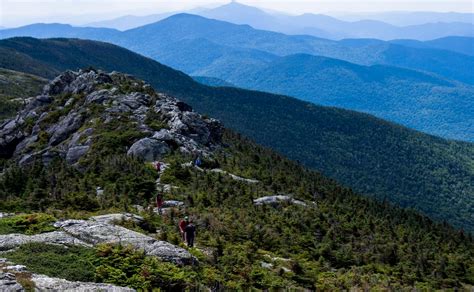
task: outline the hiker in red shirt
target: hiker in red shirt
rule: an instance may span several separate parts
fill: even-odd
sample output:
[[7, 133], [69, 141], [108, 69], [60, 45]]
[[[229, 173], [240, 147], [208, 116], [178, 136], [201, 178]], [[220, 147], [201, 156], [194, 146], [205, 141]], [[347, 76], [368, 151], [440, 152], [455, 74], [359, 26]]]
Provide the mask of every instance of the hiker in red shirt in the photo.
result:
[[179, 222], [179, 227], [181, 235], [183, 241], [185, 241], [185, 229], [189, 222], [189, 217], [187, 216], [185, 216], [184, 219]]

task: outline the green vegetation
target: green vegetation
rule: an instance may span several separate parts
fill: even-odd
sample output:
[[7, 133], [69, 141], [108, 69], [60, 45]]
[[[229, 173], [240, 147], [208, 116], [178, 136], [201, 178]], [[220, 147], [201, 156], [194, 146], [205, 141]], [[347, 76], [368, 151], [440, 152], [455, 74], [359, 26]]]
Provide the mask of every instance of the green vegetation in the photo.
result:
[[0, 97], [7, 97], [11, 99], [15, 98], [19, 98], [21, 99], [38, 95], [41, 91], [42, 87], [47, 83], [47, 80], [41, 77], [16, 71], [0, 68]]
[[[204, 287], [218, 287], [238, 290], [280, 288], [335, 290], [348, 290], [352, 288], [379, 290], [384, 289], [409, 290], [415, 287], [430, 290], [474, 285], [474, 241], [470, 235], [454, 230], [446, 224], [437, 224], [423, 216], [360, 196], [328, 179], [253, 143], [228, 130], [223, 141], [229, 146], [218, 151], [212, 161], [204, 161], [203, 165], [211, 165], [243, 177], [259, 179], [259, 184], [248, 184], [234, 180], [226, 174], [197, 171], [180, 166], [192, 158], [175, 153], [165, 159], [170, 165], [163, 178], [180, 188], [165, 195], [165, 199], [177, 199], [186, 202], [186, 210], [173, 210], [162, 216], [145, 212], [146, 227], [123, 225], [147, 233], [159, 229], [158, 238], [179, 245], [178, 220], [188, 213], [198, 227], [197, 248], [190, 251], [200, 259], [200, 265], [195, 267], [179, 267], [147, 257], [126, 247], [101, 246], [94, 257], [90, 251], [73, 250], [73, 255], [35, 246], [16, 255], [18, 259], [32, 253], [32, 248], [38, 248], [44, 261], [52, 257], [45, 273], [58, 276], [60, 268], [53, 269], [57, 257], [75, 258], [85, 266], [94, 265], [93, 274], [78, 270], [77, 274], [85, 278], [143, 289], [160, 287], [164, 289], [198, 289]], [[23, 171], [12, 166], [0, 180], [0, 210], [55, 208], [66, 210], [129, 210], [132, 204], [148, 206], [157, 174], [145, 163], [119, 155], [102, 156], [94, 151], [90, 158], [99, 163], [83, 165], [82, 173], [57, 160], [48, 167], [37, 165]], [[254, 205], [252, 199], [270, 194], [288, 194], [307, 203], [308, 207], [286, 204], [275, 207]], [[41, 204], [37, 204], [39, 191], [30, 187], [37, 185], [52, 196], [42, 198]], [[105, 186], [103, 196], [98, 199], [94, 193], [97, 185]], [[73, 264], [70, 269], [81, 268]]]
[[115, 247], [105, 245], [98, 248], [98, 253], [100, 257], [100, 261], [99, 265], [96, 269], [96, 281], [116, 284], [122, 286], [126, 286], [145, 291], [158, 287], [167, 290], [183, 290], [192, 286], [197, 283], [197, 273], [193, 272], [191, 267], [179, 267], [171, 263], [162, 262], [154, 257], [146, 257], [143, 252], [135, 251], [128, 247], [115, 246]]
[[74, 246], [65, 247], [57, 245], [52, 245], [36, 243], [30, 243], [21, 246], [12, 252], [8, 252], [5, 256], [9, 260], [18, 264], [26, 265], [31, 272], [62, 278], [73, 281], [94, 281], [94, 269], [97, 262], [98, 258], [94, 249], [84, 247]]
[[35, 214], [19, 215], [0, 219], [0, 234], [18, 233], [31, 235], [45, 232], [54, 231], [56, 228], [51, 225], [57, 220], [52, 216], [47, 214], [37, 213], [33, 213]]

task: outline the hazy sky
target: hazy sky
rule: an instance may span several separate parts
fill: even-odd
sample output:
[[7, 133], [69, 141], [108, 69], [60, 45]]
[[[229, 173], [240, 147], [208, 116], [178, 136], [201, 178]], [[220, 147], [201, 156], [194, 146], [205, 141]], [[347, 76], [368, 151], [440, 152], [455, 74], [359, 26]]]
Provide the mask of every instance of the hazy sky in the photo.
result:
[[[76, 24], [83, 24], [94, 21], [112, 18], [128, 14], [141, 15], [190, 9], [202, 6], [218, 6], [231, 1], [209, 0], [175, 0], [171, 1], [153, 0], [0, 0], [0, 26], [17, 26], [35, 22], [64, 22]], [[238, 2], [250, 5], [295, 14], [310, 12], [316, 13], [343, 12], [355, 13], [360, 12], [395, 11], [433, 11], [446, 12], [450, 11], [461, 12], [473, 12], [473, 0], [418, 0], [414, 1], [404, 0], [373, 0], [369, 1], [357, 0], [299, 0], [295, 1], [269, 0], [242, 0]]]

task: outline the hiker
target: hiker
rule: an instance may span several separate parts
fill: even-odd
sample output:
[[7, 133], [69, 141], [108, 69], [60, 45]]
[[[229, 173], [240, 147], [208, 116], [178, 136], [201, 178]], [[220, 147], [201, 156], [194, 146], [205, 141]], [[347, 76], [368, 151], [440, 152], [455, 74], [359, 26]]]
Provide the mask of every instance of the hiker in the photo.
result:
[[162, 207], [164, 203], [163, 196], [161, 193], [158, 193], [156, 197], [156, 203], [158, 210], [159, 214], [163, 213], [162, 212]]
[[154, 162], [153, 165], [156, 171], [159, 172], [161, 171], [161, 162], [157, 161], [158, 162]]
[[187, 216], [185, 216], [184, 219], [179, 222], [179, 228], [181, 235], [183, 241], [185, 241], [185, 229], [189, 222], [189, 217]]
[[194, 165], [198, 167], [201, 165], [201, 160], [199, 156], [198, 156], [196, 160], [195, 161]]
[[191, 219], [188, 224], [185, 228], [185, 237], [188, 247], [193, 247], [194, 243], [195, 236], [196, 232], [196, 228]]

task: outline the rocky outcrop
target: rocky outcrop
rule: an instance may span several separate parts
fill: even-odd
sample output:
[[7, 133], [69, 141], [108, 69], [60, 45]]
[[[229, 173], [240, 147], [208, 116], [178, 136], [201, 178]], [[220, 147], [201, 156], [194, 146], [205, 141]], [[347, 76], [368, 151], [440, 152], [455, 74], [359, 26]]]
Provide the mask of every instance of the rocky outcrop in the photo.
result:
[[259, 181], [254, 179], [250, 179], [241, 177], [223, 170], [221, 169], [212, 169], [209, 171], [217, 173], [225, 174], [229, 176], [234, 180], [240, 181], [251, 184], [259, 183]]
[[100, 223], [113, 224], [123, 221], [132, 221], [135, 223], [139, 224], [143, 222], [144, 218], [140, 216], [134, 214], [128, 213], [117, 213], [113, 214], [110, 214], [94, 216], [89, 219]]
[[93, 246], [73, 236], [62, 231], [54, 231], [46, 233], [34, 235], [14, 234], [0, 235], [0, 252], [2, 252], [14, 249], [24, 244], [29, 243], [36, 243], [55, 244], [67, 246], [68, 245], [77, 245], [89, 247]]
[[106, 223], [110, 218], [106, 220], [96, 219], [92, 218], [91, 220], [68, 220], [56, 222], [55, 227], [61, 228], [68, 234], [90, 245], [95, 245], [104, 243], [113, 244], [130, 245], [137, 249], [142, 250], [148, 255], [158, 257], [163, 260], [173, 262], [180, 265], [193, 264], [195, 261], [194, 257], [186, 250], [166, 242], [157, 240], [152, 237], [133, 231], [123, 227]]
[[304, 202], [299, 200], [297, 200], [289, 196], [281, 195], [276, 195], [272, 196], [267, 196], [259, 198], [254, 200], [254, 204], [257, 205], [268, 205], [275, 206], [279, 205], [283, 203], [292, 204], [303, 206], [307, 206], [308, 205]]
[[0, 291], [17, 292], [26, 290], [20, 283], [18, 279], [20, 277], [28, 281], [30, 285], [34, 286], [35, 291], [64, 291], [77, 292], [75, 291], [84, 292], [94, 291], [115, 292], [130, 292], [136, 290], [126, 287], [121, 287], [109, 284], [100, 283], [82, 282], [70, 281], [63, 279], [46, 276], [47, 275], [36, 274], [29, 272], [25, 266], [19, 265], [15, 265], [9, 262], [4, 259], [0, 259]]
[[151, 138], [144, 138], [139, 140], [132, 145], [126, 154], [133, 156], [139, 157], [148, 162], [152, 162], [162, 158], [167, 154], [171, 152], [171, 149], [166, 142]]
[[55, 291], [84, 292], [96, 291], [113, 292], [126, 292], [137, 291], [127, 287], [121, 287], [109, 284], [98, 283], [84, 282], [69, 281], [62, 279], [50, 277], [44, 275], [32, 274], [31, 279], [34, 283], [36, 288], [41, 291]]
[[155, 256], [165, 261], [169, 261], [181, 265], [193, 264], [197, 262], [195, 258], [186, 250], [167, 242], [157, 240], [152, 237], [114, 224], [118, 223], [125, 220], [131, 220], [138, 224], [142, 223], [144, 219], [140, 216], [128, 213], [122, 214], [110, 214], [91, 217], [89, 220], [68, 220], [58, 221], [53, 225], [57, 228], [61, 228], [61, 230], [34, 235], [14, 234], [0, 235], [0, 252], [9, 251], [27, 243], [35, 243], [54, 244], [66, 246], [71, 245], [76, 245], [88, 247], [92, 247], [99, 244], [115, 244], [128, 245], [132, 246], [138, 250], [143, 250], [148, 256]]
[[196, 166], [191, 162], [187, 162], [189, 163], [184, 163], [180, 165], [183, 167], [193, 167], [193, 169], [203, 172], [207, 171], [210, 172], [218, 173], [222, 174], [227, 175], [233, 179], [234, 180], [244, 182], [250, 184], [254, 184], [259, 183], [259, 181], [255, 179], [244, 178], [234, 174], [228, 172], [222, 169], [215, 168], [213, 169], [204, 169], [200, 167]]
[[[140, 134], [141, 138], [130, 142], [128, 149], [124, 149], [128, 155], [138, 157], [147, 161], [155, 161], [175, 150], [185, 153], [197, 153], [207, 157], [221, 142], [223, 127], [217, 120], [206, 118], [193, 111], [190, 106], [167, 95], [155, 92], [149, 85], [128, 75], [115, 72], [109, 73], [91, 70], [77, 72], [67, 71], [57, 77], [46, 86], [41, 95], [30, 99], [25, 108], [14, 118], [0, 125], [0, 158], [13, 158], [23, 165], [29, 164], [40, 158], [45, 165], [58, 156], [64, 158], [70, 164], [76, 164], [93, 149], [94, 144], [103, 132], [102, 127], [106, 125], [116, 125], [126, 123]], [[111, 132], [114, 126], [109, 126]]]
[[1, 272], [0, 270], [0, 291], [4, 291], [15, 292], [25, 291], [23, 287], [17, 282], [15, 274], [7, 272]]

